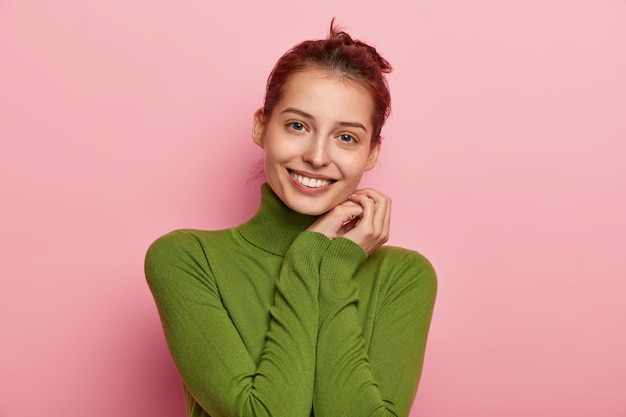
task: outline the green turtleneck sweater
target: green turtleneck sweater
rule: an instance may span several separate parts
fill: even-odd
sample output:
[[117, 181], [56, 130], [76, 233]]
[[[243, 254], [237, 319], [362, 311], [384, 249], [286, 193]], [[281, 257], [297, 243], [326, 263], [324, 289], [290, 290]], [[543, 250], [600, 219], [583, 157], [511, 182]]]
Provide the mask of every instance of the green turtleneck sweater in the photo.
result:
[[237, 228], [216, 231], [178, 230], [157, 239], [148, 250], [145, 266], [147, 280], [156, 302], [170, 351], [183, 380], [189, 416], [256, 416], [321, 417], [408, 416], [417, 389], [436, 292], [436, 279], [431, 264], [418, 253], [401, 248], [384, 246], [368, 257], [361, 247], [346, 238], [329, 239], [322, 234], [305, 230], [316, 218], [293, 212], [264, 184], [260, 209], [252, 219]]

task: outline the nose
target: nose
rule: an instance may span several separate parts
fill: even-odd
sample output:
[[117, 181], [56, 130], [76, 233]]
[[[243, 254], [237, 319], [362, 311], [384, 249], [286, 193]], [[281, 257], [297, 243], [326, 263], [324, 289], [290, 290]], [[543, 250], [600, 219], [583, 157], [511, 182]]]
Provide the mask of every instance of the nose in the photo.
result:
[[302, 156], [304, 161], [311, 165], [313, 167], [318, 168], [329, 165], [330, 159], [327, 147], [328, 147], [328, 141], [324, 138], [320, 136], [320, 137], [311, 138], [311, 140]]

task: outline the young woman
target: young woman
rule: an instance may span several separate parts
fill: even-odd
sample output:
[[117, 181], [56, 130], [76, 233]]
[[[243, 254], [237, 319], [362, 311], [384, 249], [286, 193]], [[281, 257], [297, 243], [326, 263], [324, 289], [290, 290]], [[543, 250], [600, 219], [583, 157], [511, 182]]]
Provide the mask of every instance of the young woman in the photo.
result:
[[183, 380], [189, 416], [311, 416], [321, 417], [408, 416], [418, 384], [436, 291], [436, 278], [430, 263], [418, 253], [401, 248], [382, 246], [388, 240], [391, 199], [377, 190], [357, 188], [364, 172], [375, 166], [380, 150], [380, 131], [391, 109], [389, 91], [384, 74], [392, 69], [373, 47], [353, 39], [332, 25], [328, 39], [301, 42], [279, 59], [268, 80], [264, 107], [255, 112], [252, 135], [254, 142], [263, 148], [266, 182], [262, 187], [262, 201], [256, 216], [237, 228], [215, 231], [177, 230], [153, 242], [146, 256], [146, 275], [160, 315], [171, 354]]

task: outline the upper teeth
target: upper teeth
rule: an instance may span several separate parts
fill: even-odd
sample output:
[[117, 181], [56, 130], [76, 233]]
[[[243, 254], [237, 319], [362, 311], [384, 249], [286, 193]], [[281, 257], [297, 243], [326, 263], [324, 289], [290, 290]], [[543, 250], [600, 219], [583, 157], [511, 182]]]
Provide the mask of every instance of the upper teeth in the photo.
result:
[[295, 179], [301, 184], [307, 187], [313, 188], [317, 188], [325, 186], [330, 184], [333, 181], [327, 180], [317, 179], [305, 177], [298, 174], [292, 172], [291, 174], [294, 179]]

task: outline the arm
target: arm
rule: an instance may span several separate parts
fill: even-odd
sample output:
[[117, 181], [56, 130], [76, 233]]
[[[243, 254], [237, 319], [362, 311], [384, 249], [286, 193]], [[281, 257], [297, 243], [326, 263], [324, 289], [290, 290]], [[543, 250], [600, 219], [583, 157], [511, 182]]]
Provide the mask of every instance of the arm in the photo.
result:
[[[381, 251], [375, 252], [389, 237], [391, 199], [376, 190], [364, 189], [353, 194], [348, 201], [339, 205], [315, 222], [309, 229], [322, 233], [334, 240], [324, 255], [320, 270], [320, 327], [318, 337], [314, 409], [317, 416], [408, 416], [420, 376], [426, 339], [430, 323], [436, 290], [436, 279], [431, 264], [417, 253], [404, 251], [401, 259], [389, 252], [390, 260], [381, 259]], [[353, 279], [355, 272], [368, 255], [380, 257], [373, 263], [382, 266], [358, 272], [376, 275], [372, 279], [388, 278], [391, 283], [376, 317], [368, 351], [363, 348], [363, 338], [357, 315], [358, 287]]]
[[432, 267], [428, 261], [414, 252], [404, 252], [401, 258], [389, 260], [380, 271], [385, 274], [391, 274], [391, 283], [375, 319], [374, 328], [368, 351], [364, 350], [362, 332], [358, 321], [356, 305], [359, 299], [357, 284], [353, 280], [354, 272], [365, 256], [365, 252], [357, 245], [346, 239], [335, 239], [322, 260], [320, 284], [320, 328], [318, 338], [314, 399], [315, 416], [408, 416], [420, 377], [425, 347], [436, 291], [436, 279]]
[[146, 258], [146, 276], [157, 305], [170, 351], [185, 385], [198, 403], [212, 416], [309, 416], [311, 408], [315, 362], [315, 348], [318, 324], [319, 258], [330, 242], [326, 237], [311, 233], [299, 235], [285, 256], [277, 285], [274, 304], [270, 310], [270, 325], [266, 338], [266, 343], [258, 367], [251, 358], [221, 302], [219, 292], [201, 244], [190, 232], [178, 231], [160, 238], [149, 249]]

